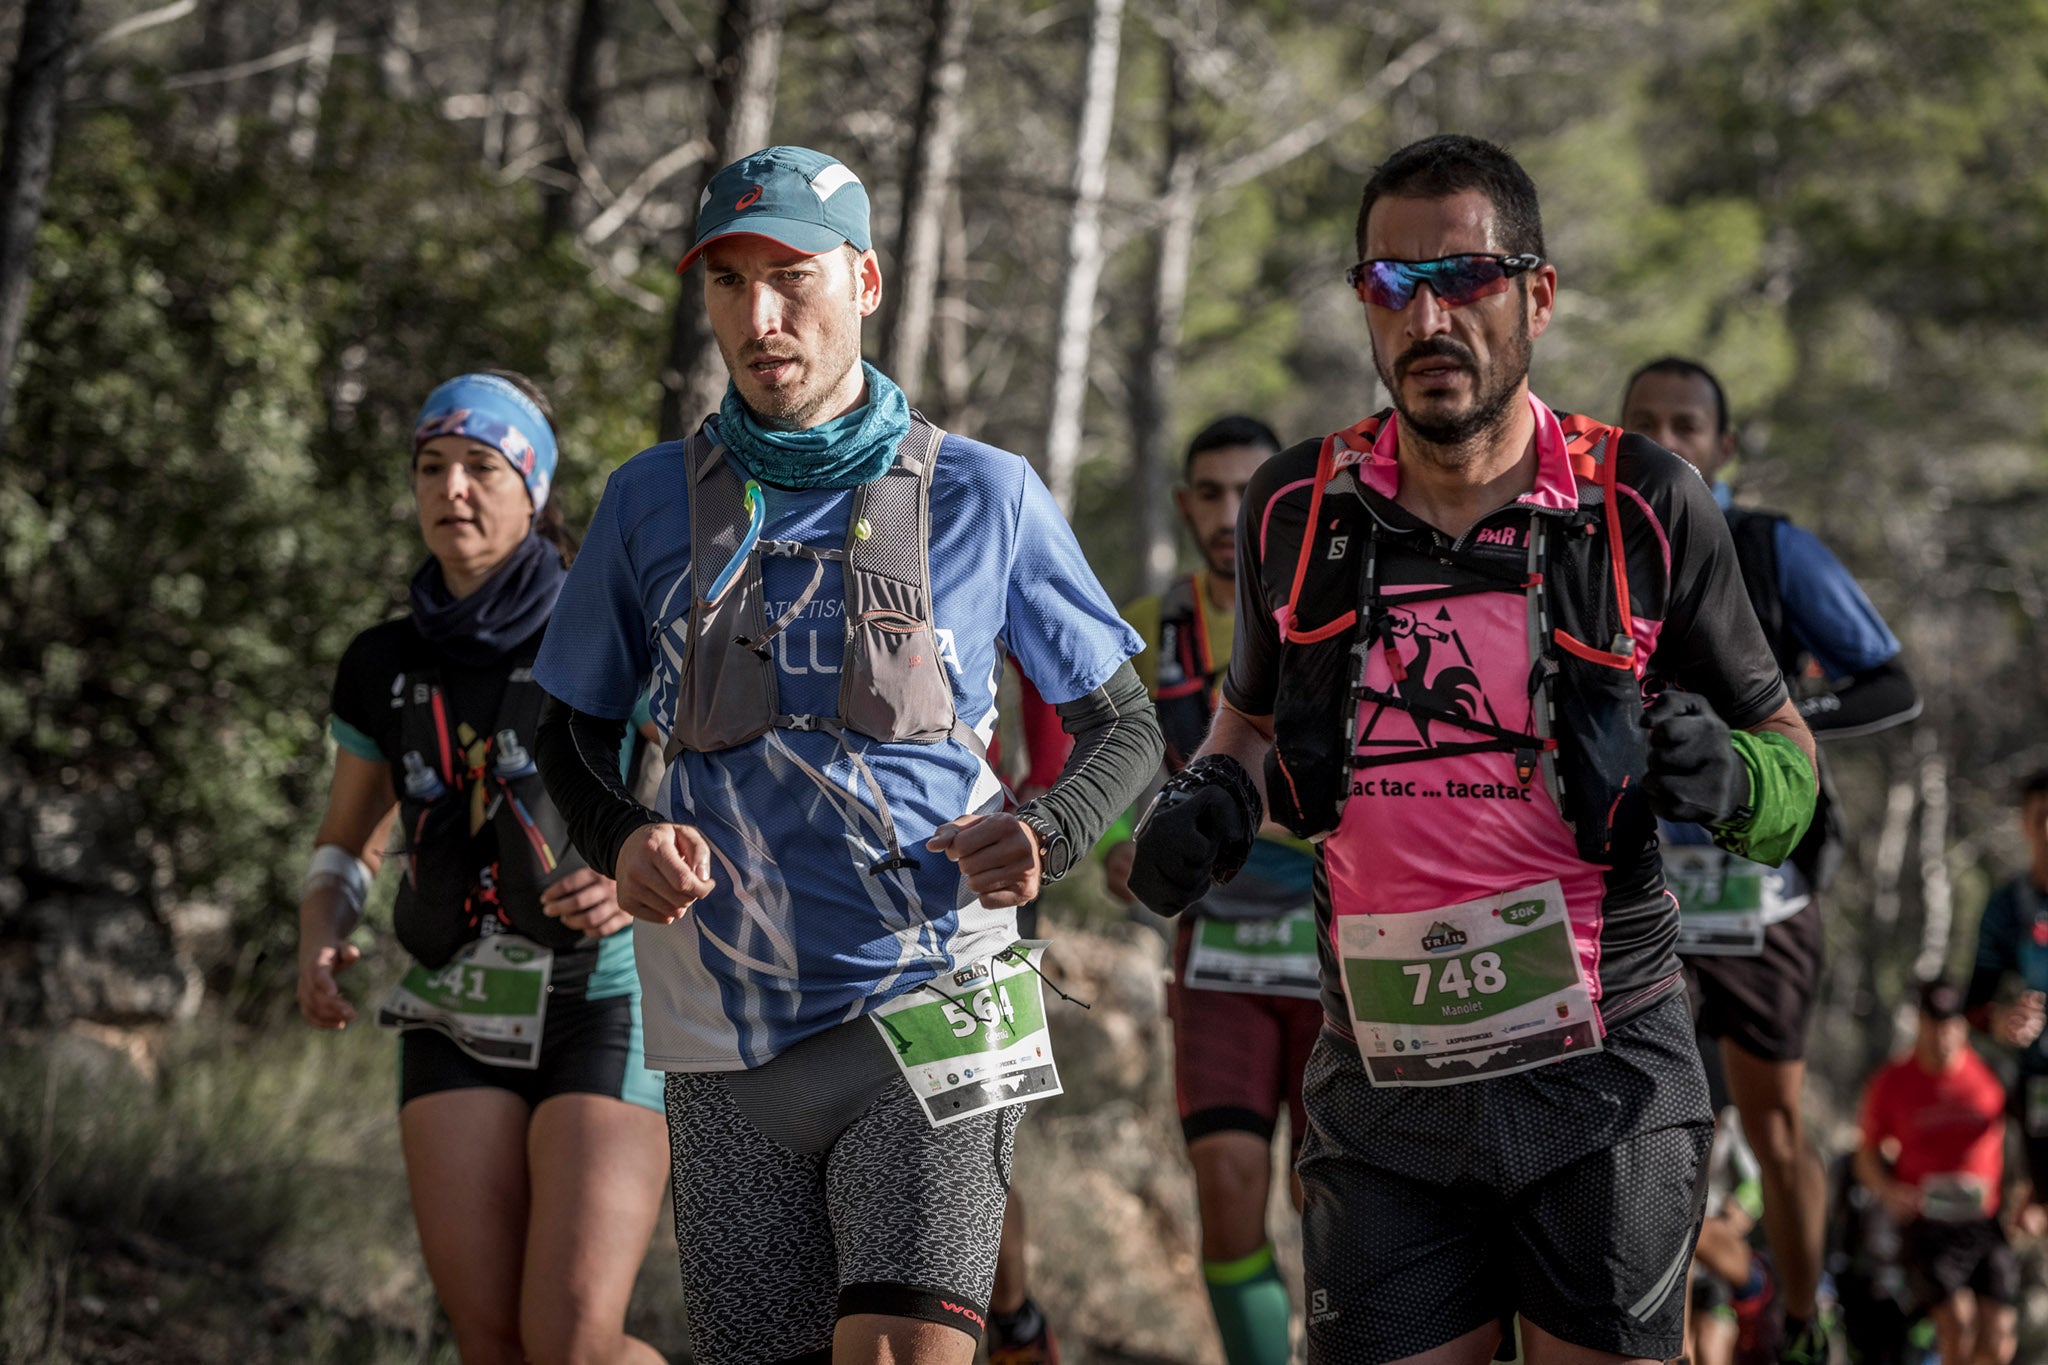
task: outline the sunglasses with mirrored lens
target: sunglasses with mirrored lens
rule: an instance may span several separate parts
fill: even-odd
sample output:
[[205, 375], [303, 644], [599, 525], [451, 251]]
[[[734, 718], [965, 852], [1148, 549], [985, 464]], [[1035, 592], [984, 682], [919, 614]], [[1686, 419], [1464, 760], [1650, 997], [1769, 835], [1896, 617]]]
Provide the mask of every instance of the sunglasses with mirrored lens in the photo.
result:
[[1418, 287], [1427, 283], [1440, 304], [1449, 307], [1465, 305], [1503, 291], [1511, 278], [1543, 264], [1542, 258], [1533, 254], [1504, 255], [1489, 253], [1468, 253], [1424, 261], [1371, 260], [1361, 262], [1347, 269], [1346, 278], [1361, 300], [1389, 310], [1403, 310], [1412, 300]]

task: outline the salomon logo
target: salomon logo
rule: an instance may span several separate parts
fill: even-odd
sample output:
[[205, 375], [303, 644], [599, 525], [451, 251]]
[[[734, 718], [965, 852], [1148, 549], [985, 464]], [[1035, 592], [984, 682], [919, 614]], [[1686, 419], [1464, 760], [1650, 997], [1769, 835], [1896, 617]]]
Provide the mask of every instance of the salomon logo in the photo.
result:
[[1333, 561], [1343, 559], [1348, 551], [1348, 535], [1338, 535], [1331, 538], [1327, 559]]

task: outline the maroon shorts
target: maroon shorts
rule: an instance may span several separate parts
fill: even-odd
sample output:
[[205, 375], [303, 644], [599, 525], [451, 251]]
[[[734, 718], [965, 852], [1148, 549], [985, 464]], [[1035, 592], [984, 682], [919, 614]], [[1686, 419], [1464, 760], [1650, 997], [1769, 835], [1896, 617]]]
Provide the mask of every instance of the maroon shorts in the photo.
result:
[[1183, 983], [1195, 926], [1194, 916], [1186, 916], [1178, 926], [1173, 955], [1173, 976], [1168, 988], [1168, 1010], [1173, 1024], [1177, 1102], [1186, 1141], [1222, 1131], [1248, 1131], [1270, 1142], [1283, 1103], [1289, 1115], [1292, 1145], [1298, 1149], [1307, 1128], [1301, 1099], [1304, 1067], [1324, 1022], [1319, 999], [1185, 987]]

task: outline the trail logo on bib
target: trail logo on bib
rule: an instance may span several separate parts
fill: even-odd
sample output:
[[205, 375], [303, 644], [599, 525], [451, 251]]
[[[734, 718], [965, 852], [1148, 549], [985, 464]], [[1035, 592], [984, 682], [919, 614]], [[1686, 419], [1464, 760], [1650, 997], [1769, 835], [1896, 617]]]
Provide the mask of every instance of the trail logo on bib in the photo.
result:
[[[1468, 935], [1451, 925], [1439, 920], [1431, 924], [1428, 931], [1421, 940], [1421, 945], [1427, 952], [1438, 953], [1453, 951], [1466, 945], [1469, 940]], [[1536, 903], [1537, 914], [1524, 919], [1509, 921], [1518, 925], [1527, 923], [1541, 914], [1541, 902]]]

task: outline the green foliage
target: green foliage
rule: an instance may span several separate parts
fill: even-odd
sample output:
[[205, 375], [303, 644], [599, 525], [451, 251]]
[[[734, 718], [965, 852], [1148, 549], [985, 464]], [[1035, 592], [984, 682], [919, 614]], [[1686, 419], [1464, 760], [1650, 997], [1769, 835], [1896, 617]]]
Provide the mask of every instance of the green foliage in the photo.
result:
[[353, 633], [391, 614], [420, 555], [406, 477], [411, 415], [428, 388], [453, 372], [493, 365], [533, 374], [563, 413], [564, 465], [558, 487], [573, 524], [586, 519], [610, 464], [650, 440], [658, 321], [598, 288], [570, 254], [536, 252], [533, 198], [484, 175], [467, 143], [434, 117], [359, 89], [340, 71], [326, 99], [325, 155], [303, 166], [258, 127], [232, 162], [205, 154], [171, 110], [89, 116], [69, 131], [44, 235], [8, 466], [0, 474], [0, 745], [29, 772], [73, 785], [115, 784], [140, 794], [150, 835], [172, 849], [174, 885], [238, 905], [259, 945], [289, 931], [281, 914], [323, 798], [329, 753], [321, 732], [334, 664]]
[[152, 1082], [85, 1044], [0, 1050], [0, 1186], [15, 1207], [108, 1233], [158, 1238], [233, 1268], [315, 1268], [342, 1292], [367, 1292], [408, 1248], [378, 1249], [409, 1234], [403, 1192], [391, 1183], [398, 1169], [396, 1134], [388, 1104], [362, 1104], [361, 1097], [394, 1091], [389, 1038], [367, 1028], [333, 1036], [296, 1027], [265, 1042], [233, 1038], [218, 1030], [184, 1036], [165, 1055]]

